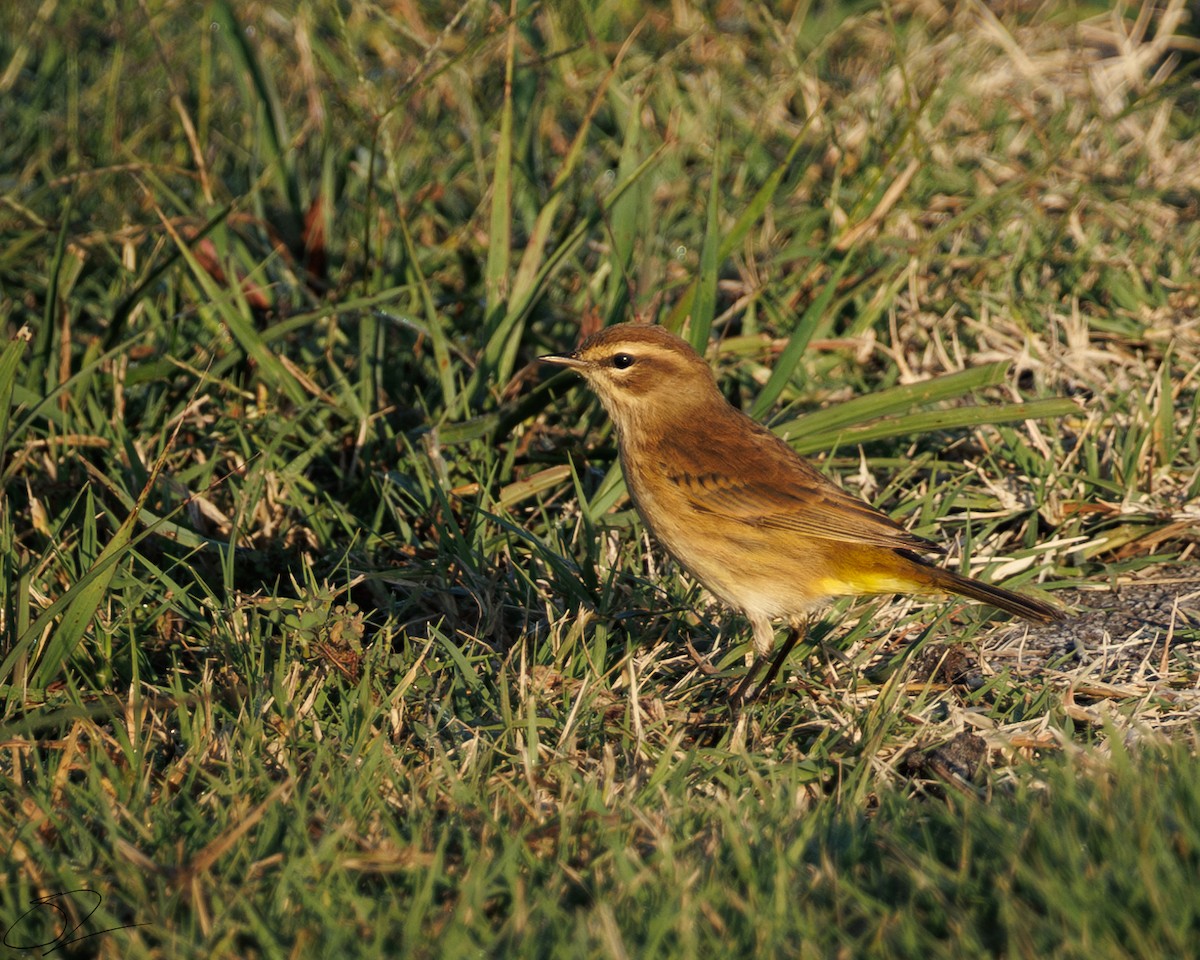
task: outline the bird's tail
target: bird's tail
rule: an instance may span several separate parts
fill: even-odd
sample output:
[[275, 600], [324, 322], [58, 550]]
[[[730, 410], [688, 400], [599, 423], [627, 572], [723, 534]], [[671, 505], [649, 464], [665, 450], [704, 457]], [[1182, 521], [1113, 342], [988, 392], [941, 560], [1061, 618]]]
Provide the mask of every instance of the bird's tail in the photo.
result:
[[1063, 619], [1064, 615], [1059, 609], [1045, 602], [1018, 594], [938, 567], [931, 567], [932, 583], [935, 589], [964, 596], [996, 607], [1006, 612], [1037, 622], [1048, 623]]

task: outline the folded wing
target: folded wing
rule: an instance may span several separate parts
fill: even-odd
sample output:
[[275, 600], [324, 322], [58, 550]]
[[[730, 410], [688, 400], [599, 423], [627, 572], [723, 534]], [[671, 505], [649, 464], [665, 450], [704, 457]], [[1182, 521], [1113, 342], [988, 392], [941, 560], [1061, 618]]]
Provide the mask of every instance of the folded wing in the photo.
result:
[[[660, 461], [664, 473], [696, 510], [755, 527], [793, 531], [801, 536], [851, 543], [865, 543], [896, 549], [943, 552], [937, 545], [908, 531], [868, 504], [847, 493], [817, 471], [774, 434], [741, 413], [728, 408], [746, 423], [720, 434], [728, 438], [718, 450], [707, 446], [699, 428], [677, 431]], [[696, 450], [704, 450], [704, 462], [696, 456]], [[714, 470], [714, 462], [724, 466]]]

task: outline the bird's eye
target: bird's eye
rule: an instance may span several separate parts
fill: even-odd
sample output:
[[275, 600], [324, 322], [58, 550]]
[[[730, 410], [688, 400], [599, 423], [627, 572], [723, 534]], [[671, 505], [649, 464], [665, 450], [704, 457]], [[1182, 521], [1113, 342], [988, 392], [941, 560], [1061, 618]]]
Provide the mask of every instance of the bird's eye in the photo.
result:
[[612, 365], [618, 369], [626, 369], [633, 365], [635, 361], [634, 357], [627, 353], [618, 353], [612, 357]]

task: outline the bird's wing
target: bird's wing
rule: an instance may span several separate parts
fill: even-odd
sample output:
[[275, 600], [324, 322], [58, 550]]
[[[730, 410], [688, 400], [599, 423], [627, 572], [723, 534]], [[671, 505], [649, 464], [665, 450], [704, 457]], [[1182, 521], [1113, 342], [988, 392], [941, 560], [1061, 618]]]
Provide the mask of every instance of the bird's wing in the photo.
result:
[[694, 509], [755, 527], [776, 529], [824, 540], [873, 544], [889, 548], [943, 552], [937, 545], [905, 530], [889, 517], [835, 485], [762, 426], [739, 414], [739, 429], [724, 431], [720, 449], [696, 436], [680, 436], [660, 462], [667, 479], [688, 499]]

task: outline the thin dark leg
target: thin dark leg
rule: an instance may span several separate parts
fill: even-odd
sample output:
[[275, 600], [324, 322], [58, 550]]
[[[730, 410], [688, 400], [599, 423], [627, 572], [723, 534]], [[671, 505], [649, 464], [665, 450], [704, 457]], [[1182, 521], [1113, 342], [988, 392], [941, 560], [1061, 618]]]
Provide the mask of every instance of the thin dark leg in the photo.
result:
[[772, 663], [766, 675], [751, 699], [755, 699], [768, 689], [778, 675], [785, 661], [798, 642], [806, 636], [807, 632], [807, 622], [791, 627], [786, 639]]
[[757, 658], [747, 669], [746, 673], [730, 695], [730, 703], [735, 711], [753, 700], [748, 694], [752, 687], [754, 678], [764, 662], [763, 658]]

